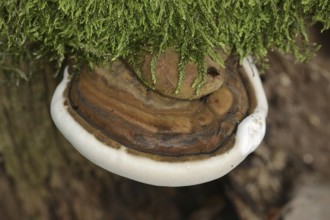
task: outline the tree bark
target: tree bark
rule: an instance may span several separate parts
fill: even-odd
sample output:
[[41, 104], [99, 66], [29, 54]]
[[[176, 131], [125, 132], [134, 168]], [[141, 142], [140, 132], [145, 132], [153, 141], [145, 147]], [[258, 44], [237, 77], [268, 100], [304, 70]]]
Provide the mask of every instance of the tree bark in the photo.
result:
[[328, 145], [329, 128], [330, 120], [329, 116], [330, 108], [324, 97], [329, 97], [330, 68], [328, 61], [329, 54], [322, 54], [308, 64], [295, 64], [291, 58], [276, 54], [270, 56], [271, 67], [263, 78], [270, 103], [267, 135], [261, 147], [230, 174], [220, 179], [201, 185], [177, 188], [155, 187], [135, 182], [104, 171], [81, 156], [59, 133], [52, 122], [49, 111], [50, 100], [60, 77], [53, 78], [54, 68], [49, 65], [41, 65], [29, 82], [23, 82], [18, 86], [5, 80], [4, 75], [0, 73], [0, 148], [0, 218], [5, 220], [38, 219], [48, 220], [57, 219], [67, 220], [76, 219], [144, 219], [278, 219], [281, 214], [281, 208], [290, 197], [290, 192], [299, 183], [298, 176], [318, 173], [322, 176], [330, 176], [328, 156], [330, 152]]

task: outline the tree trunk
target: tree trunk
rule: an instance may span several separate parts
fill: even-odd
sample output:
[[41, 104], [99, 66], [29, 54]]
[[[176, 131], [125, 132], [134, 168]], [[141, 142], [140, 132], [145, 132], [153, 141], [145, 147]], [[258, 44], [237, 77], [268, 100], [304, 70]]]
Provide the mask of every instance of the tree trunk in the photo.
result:
[[220, 179], [201, 185], [177, 188], [157, 187], [146, 185], [117, 176], [101, 169], [82, 157], [62, 136], [57, 130], [51, 120], [49, 110], [50, 100], [60, 77], [53, 78], [54, 68], [42, 64], [29, 82], [23, 82], [18, 86], [8, 82], [4, 83], [4, 74], [0, 74], [0, 99], [0, 218], [5, 220], [38, 219], [46, 220], [57, 219], [87, 219], [144, 219], [277, 219], [281, 214], [281, 208], [290, 197], [289, 192], [299, 184], [298, 177], [316, 173], [322, 176], [330, 176], [328, 156], [330, 152], [328, 145], [330, 130], [329, 106], [323, 97], [329, 97], [330, 67], [328, 62], [329, 54], [322, 54], [308, 64], [295, 64], [291, 58], [275, 54], [270, 55], [271, 68], [264, 77], [264, 82], [270, 103], [267, 135], [261, 147], [230, 174]]

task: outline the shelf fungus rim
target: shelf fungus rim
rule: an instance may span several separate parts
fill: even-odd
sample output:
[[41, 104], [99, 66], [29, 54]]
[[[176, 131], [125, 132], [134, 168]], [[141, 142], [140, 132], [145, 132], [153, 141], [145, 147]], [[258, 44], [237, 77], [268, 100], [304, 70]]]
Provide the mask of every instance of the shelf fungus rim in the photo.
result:
[[176, 187], [194, 185], [204, 183], [222, 177], [234, 168], [259, 146], [265, 134], [266, 128], [266, 118], [268, 111], [268, 105], [266, 97], [259, 75], [258, 71], [251, 57], [247, 57], [243, 59], [242, 66], [254, 94], [255, 104], [254, 108], [238, 125], [233, 146], [226, 151], [219, 154], [198, 160], [168, 161], [156, 160], [142, 155], [129, 153], [126, 147], [122, 145], [115, 147], [110, 147], [99, 140], [72, 117], [68, 110], [67, 101], [64, 95], [66, 89], [70, 81], [70, 76], [68, 72], [68, 67], [65, 68], [63, 80], [56, 89], [51, 102], [51, 115], [55, 124], [67, 140], [82, 154], [88, 159], [99, 166], [111, 172], [121, 176], [151, 185]]

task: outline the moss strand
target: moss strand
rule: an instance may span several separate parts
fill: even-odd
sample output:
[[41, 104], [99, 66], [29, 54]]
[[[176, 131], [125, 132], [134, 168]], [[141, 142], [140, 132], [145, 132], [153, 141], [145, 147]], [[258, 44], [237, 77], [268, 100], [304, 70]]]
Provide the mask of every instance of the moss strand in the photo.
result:
[[[180, 54], [181, 59], [178, 69], [182, 70], [182, 64], [189, 62], [195, 62], [199, 64], [204, 60], [203, 56], [207, 55], [215, 58], [213, 52], [215, 48], [234, 52], [242, 58], [250, 54], [258, 58], [264, 58], [269, 50], [277, 49], [285, 53], [292, 53], [297, 59], [302, 60], [306, 59], [314, 49], [308, 42], [306, 31], [309, 26], [315, 22], [322, 22], [325, 30], [330, 28], [330, 0], [266, 0], [262, 1], [254, 0], [221, 0], [196, 0], [150, 1], [146, 0], [126, 1], [89, 0], [3, 0], [0, 3], [0, 49], [2, 54], [0, 58], [0, 65], [11, 56], [13, 60], [21, 60], [16, 57], [26, 56], [28, 50], [33, 48], [33, 53], [25, 59], [46, 59], [60, 63], [68, 56], [72, 56], [77, 60], [83, 63], [100, 64], [109, 62], [120, 57], [132, 60], [144, 51], [149, 51], [156, 55], [168, 48], [172, 48]], [[179, 72], [178, 88], [182, 81], [184, 72]], [[152, 66], [156, 62], [153, 58]], [[216, 62], [223, 62], [219, 58]], [[153, 83], [156, 80], [153, 75]]]

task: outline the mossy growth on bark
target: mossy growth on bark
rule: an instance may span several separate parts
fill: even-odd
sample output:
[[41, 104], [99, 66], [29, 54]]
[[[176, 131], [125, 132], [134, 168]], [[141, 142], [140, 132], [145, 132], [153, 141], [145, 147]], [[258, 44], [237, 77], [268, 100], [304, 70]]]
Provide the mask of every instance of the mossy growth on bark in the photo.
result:
[[[299, 60], [306, 60], [316, 47], [309, 43], [307, 32], [308, 27], [316, 22], [321, 22], [324, 26], [324, 30], [330, 28], [330, 0], [197, 0], [191, 0], [151, 1], [147, 0], [125, 1], [93, 0], [1, 0], [0, 5], [0, 60], [2, 68], [16, 69], [22, 59], [28, 60], [32, 63], [39, 59], [47, 59], [60, 65], [66, 57], [75, 60], [79, 63], [87, 63], [92, 66], [110, 62], [118, 58], [123, 58], [130, 62], [138, 73], [141, 53], [152, 53], [154, 58], [150, 68], [154, 74], [154, 65], [159, 55], [168, 48], [174, 49], [180, 56], [180, 62], [178, 68], [180, 72], [179, 85], [184, 76], [183, 66], [189, 62], [195, 62], [199, 70], [199, 83], [203, 83], [205, 71], [204, 57], [208, 55], [220, 64], [224, 61], [216, 54], [215, 48], [222, 49], [225, 53], [236, 54], [242, 58], [248, 55], [252, 55], [258, 59], [264, 58], [268, 51], [276, 49], [284, 53], [291, 53]], [[3, 64], [10, 62], [10, 66]]]

